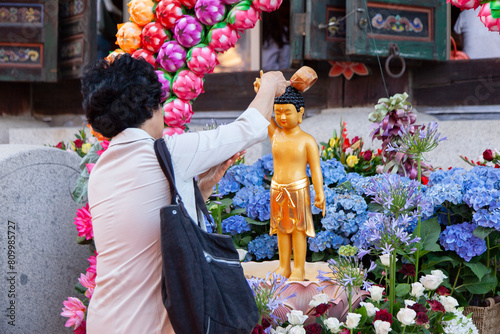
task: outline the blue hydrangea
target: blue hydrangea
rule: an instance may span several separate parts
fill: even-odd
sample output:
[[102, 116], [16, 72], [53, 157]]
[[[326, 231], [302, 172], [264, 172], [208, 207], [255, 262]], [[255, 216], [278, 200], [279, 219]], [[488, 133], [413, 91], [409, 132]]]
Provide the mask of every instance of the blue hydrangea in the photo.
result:
[[343, 238], [330, 231], [321, 231], [317, 233], [315, 238], [308, 237], [309, 249], [314, 252], [318, 252], [323, 251], [328, 248], [333, 249], [338, 249], [344, 242]]
[[250, 166], [242, 164], [240, 164], [232, 167], [228, 170], [226, 174], [231, 173], [233, 178], [242, 185], [247, 187], [251, 186], [262, 185], [264, 182], [265, 174], [263, 170], [258, 164], [254, 166], [254, 165]]
[[429, 176], [429, 180], [428, 185], [433, 186], [441, 183], [448, 184], [452, 183], [457, 184], [462, 187], [463, 183], [463, 177], [467, 172], [462, 168], [453, 168], [449, 170], [437, 170], [432, 172]]
[[500, 209], [497, 208], [492, 210], [481, 209], [473, 214], [473, 222], [480, 226], [485, 227], [493, 228], [497, 230], [498, 231], [500, 231]]
[[[323, 184], [323, 188], [325, 197], [326, 206], [328, 207], [330, 205], [334, 204], [336, 192], [335, 189], [333, 189]], [[311, 210], [312, 214], [319, 214], [321, 213], [321, 209], [317, 208], [314, 204], [315, 195], [315, 190], [313, 185], [310, 185]]]
[[363, 197], [353, 194], [348, 193], [344, 194], [340, 194], [336, 196], [335, 200], [338, 204], [340, 206], [344, 209], [347, 210], [351, 210], [359, 214], [364, 212], [366, 211], [368, 207], [366, 202]]
[[204, 214], [203, 216], [206, 228], [206, 231], [209, 233], [214, 233], [214, 226], [215, 228], [213, 221], [214, 223], [213, 217], [209, 210], [210, 217], [212, 221], [213, 222], [209, 222], [206, 216]]
[[258, 164], [264, 169], [265, 172], [272, 175], [273, 173], [273, 158], [272, 154], [266, 154], [253, 165]]
[[364, 195], [367, 188], [368, 189], [372, 184], [370, 180], [370, 177], [364, 177], [357, 173], [353, 172], [351, 173], [347, 173], [345, 181], [351, 182], [350, 183], [358, 195]]
[[[230, 193], [234, 193], [238, 191], [241, 187], [241, 185], [234, 177], [234, 173], [233, 173], [231, 168], [230, 168], [218, 183], [218, 193], [223, 196], [224, 196]], [[216, 192], [216, 187], [214, 187], [214, 192]]]
[[366, 213], [358, 214], [351, 212], [346, 212], [343, 210], [335, 211], [332, 207], [328, 207], [325, 217], [322, 218], [321, 223], [325, 230], [337, 233], [345, 237], [348, 237], [357, 232], [360, 226], [365, 222], [367, 218]]
[[276, 236], [271, 236], [267, 234], [264, 234], [257, 237], [248, 244], [248, 252], [256, 257], [256, 260], [271, 259], [274, 257], [278, 249], [277, 238]]
[[431, 187], [429, 187], [425, 193], [425, 197], [435, 205], [440, 205], [447, 201], [453, 204], [461, 204], [463, 196], [462, 193], [462, 187], [460, 184], [451, 182], [447, 183], [443, 182], [444, 183], [438, 183]]
[[447, 226], [443, 232], [442, 232], [439, 240], [441, 245], [447, 250], [455, 251], [457, 254], [468, 262], [470, 261], [472, 257], [483, 254], [487, 250], [486, 241], [474, 236], [473, 232], [477, 225], [466, 222], [465, 223]]
[[245, 232], [249, 232], [251, 229], [250, 225], [246, 222], [245, 218], [239, 215], [235, 215], [227, 218], [222, 221], [221, 224], [222, 232], [225, 233], [229, 233], [233, 235], [240, 234]]
[[[344, 166], [340, 162], [335, 159], [325, 161], [321, 160], [320, 163], [321, 170], [323, 177], [323, 183], [326, 185], [335, 185], [344, 181], [346, 174]], [[311, 173], [308, 165], [306, 170], [307, 176], [311, 177]]]
[[233, 204], [237, 207], [241, 208], [245, 208], [248, 216], [253, 219], [257, 219], [261, 221], [265, 221], [270, 219], [270, 191], [261, 186], [250, 186], [241, 189], [238, 191], [233, 199]]

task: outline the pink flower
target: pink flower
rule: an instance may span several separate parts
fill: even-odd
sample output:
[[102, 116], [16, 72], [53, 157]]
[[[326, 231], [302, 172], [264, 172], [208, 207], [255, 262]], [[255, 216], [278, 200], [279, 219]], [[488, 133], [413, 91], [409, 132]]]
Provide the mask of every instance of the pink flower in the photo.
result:
[[87, 270], [88, 273], [92, 273], [96, 274], [96, 260], [97, 252], [95, 252], [96, 255], [91, 256], [87, 259], [90, 264], [89, 268]]
[[163, 106], [164, 114], [164, 120], [166, 124], [170, 127], [177, 128], [182, 127], [184, 124], [189, 123], [193, 113], [191, 105], [188, 101], [182, 100], [178, 98], [171, 98], [165, 102]]
[[89, 163], [91, 164], [86, 164], [86, 168], [87, 168], [89, 174], [90, 174], [95, 165], [94, 163]]
[[186, 100], [190, 100], [195, 98], [199, 96], [203, 91], [203, 79], [195, 73], [188, 70], [182, 70], [175, 76], [173, 82], [172, 89], [174, 93], [179, 99]]
[[282, 0], [253, 0], [252, 3], [254, 7], [259, 9], [259, 10], [267, 12], [271, 12], [277, 10], [280, 6], [282, 2]]
[[253, 28], [257, 22], [260, 18], [260, 10], [259, 10], [252, 6], [250, 1], [242, 1], [233, 7], [229, 13], [226, 20], [232, 28], [238, 31], [242, 31]]
[[82, 321], [80, 325], [77, 329], [74, 329], [74, 334], [86, 334], [86, 321]]
[[166, 72], [162, 70], [158, 70], [156, 71], [155, 71], [158, 77], [158, 79], [162, 86], [161, 102], [163, 102], [170, 97], [171, 93], [171, 85], [172, 77]]
[[145, 60], [150, 64], [156, 69], [158, 65], [155, 58], [154, 54], [150, 51], [145, 49], [137, 49], [136, 51], [132, 53], [132, 57], [136, 59], [140, 59], [141, 58]]
[[230, 27], [226, 22], [222, 22], [213, 26], [209, 32], [207, 40], [209, 41], [209, 45], [214, 51], [219, 52], [226, 52], [229, 48], [234, 47], [240, 37], [238, 32]]
[[447, 3], [450, 3], [455, 6], [459, 8], [464, 10], [471, 9], [475, 9], [479, 6], [481, 1], [479, 0], [447, 0]]
[[87, 289], [85, 293], [85, 296], [90, 299], [91, 299], [92, 296], [95, 288], [95, 280], [96, 274], [91, 272], [86, 272], [86, 274], [81, 274], [79, 279], [78, 279], [81, 285]]
[[89, 209], [88, 203], [87, 202], [86, 206], [81, 208], [77, 210], [77, 215], [74, 220], [74, 224], [76, 225], [78, 233], [78, 236], [87, 238], [85, 240], [89, 240], [93, 238], [92, 218], [90, 214]]
[[86, 306], [77, 298], [72, 297], [68, 297], [68, 300], [64, 301], [61, 316], [69, 318], [65, 324], [65, 327], [74, 327], [74, 329], [78, 329], [82, 323], [84, 319], [86, 310]]
[[170, 136], [178, 134], [180, 134], [184, 133], [185, 129], [184, 127], [165, 127], [163, 131], [163, 136]]
[[203, 76], [208, 73], [212, 73], [216, 65], [219, 64], [217, 57], [217, 53], [213, 49], [208, 46], [204, 44], [200, 44], [188, 50], [187, 57], [187, 65], [191, 71], [199, 75], [199, 76]]
[[180, 2], [177, 0], [163, 0], [158, 3], [156, 10], [156, 16], [158, 20], [166, 29], [170, 29], [174, 27], [175, 23], [181, 18], [183, 14]]
[[148, 50], [156, 54], [160, 48], [166, 41], [170, 39], [171, 33], [162, 26], [160, 22], [151, 22], [145, 26], [142, 32], [142, 40], [143, 48]]
[[176, 72], [185, 65], [186, 55], [186, 50], [176, 41], [168, 41], [162, 45], [158, 53], [157, 61], [163, 69], [169, 72]]
[[195, 12], [196, 16], [200, 22], [206, 25], [214, 25], [221, 21], [224, 17], [225, 12], [225, 8], [224, 4], [222, 4], [220, 0], [197, 0], [195, 7]]
[[[109, 141], [107, 140], [103, 140], [100, 142], [100, 146], [101, 145], [103, 149], [96, 152], [99, 156], [100, 157], [104, 151], [106, 151], [108, 149], [109, 145]], [[89, 172], [90, 174], [90, 171]]]
[[174, 31], [174, 37], [177, 42], [186, 48], [190, 48], [201, 42], [203, 34], [203, 27], [201, 23], [194, 17], [189, 15], [185, 15], [180, 19], [178, 20], [175, 26]]
[[496, 32], [500, 31], [500, 19], [494, 19], [491, 13], [490, 3], [488, 2], [483, 5], [480, 10], [478, 15], [482, 23], [491, 31], [496, 31]]
[[222, 3], [228, 5], [232, 5], [241, 1], [242, 0], [221, 0]]

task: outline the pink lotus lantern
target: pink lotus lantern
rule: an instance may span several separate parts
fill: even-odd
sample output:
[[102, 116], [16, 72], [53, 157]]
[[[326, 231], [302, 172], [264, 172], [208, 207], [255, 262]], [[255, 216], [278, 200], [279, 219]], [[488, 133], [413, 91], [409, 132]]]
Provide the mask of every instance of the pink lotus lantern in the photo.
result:
[[185, 124], [190, 122], [193, 113], [191, 105], [188, 101], [177, 98], [171, 98], [163, 104], [164, 118], [165, 123], [170, 127], [175, 128], [181, 127]]
[[163, 0], [158, 3], [156, 10], [156, 16], [159, 22], [167, 29], [173, 28], [177, 20], [181, 18], [183, 14], [182, 8], [180, 2], [177, 0]]
[[171, 92], [171, 85], [172, 79], [171, 75], [166, 72], [162, 70], [156, 70], [155, 73], [157, 74], [159, 82], [161, 83], [162, 87], [161, 102], [163, 102], [169, 98], [170, 98]]
[[197, 1], [198, 0], [179, 0], [182, 5], [190, 9], [194, 7]]
[[190, 70], [200, 76], [203, 76], [207, 73], [212, 73], [215, 67], [218, 63], [217, 54], [213, 49], [208, 46], [204, 44], [200, 44], [188, 50], [187, 57], [187, 65]]
[[241, 1], [242, 0], [221, 0], [222, 3], [228, 5], [232, 5], [237, 3]]
[[158, 65], [156, 61], [155, 57], [152, 52], [149, 51], [144, 49], [139, 49], [132, 53], [132, 57], [137, 59], [142, 58], [152, 65], [155, 69], [156, 69]]
[[128, 3], [130, 16], [131, 20], [141, 26], [145, 26], [153, 20], [155, 16], [154, 11], [155, 2], [151, 0], [132, 0]]
[[206, 25], [214, 25], [219, 22], [224, 18], [225, 10], [225, 5], [219, 0], [197, 0], [195, 7], [195, 14], [199, 21]]
[[134, 22], [129, 22], [118, 25], [118, 31], [116, 35], [117, 39], [116, 45], [119, 45], [122, 50], [128, 53], [132, 53], [136, 50], [142, 47], [142, 43], [141, 36], [142, 28]]
[[481, 1], [479, 0], [447, 0], [447, 3], [450, 3], [456, 7], [457, 7], [463, 10], [474, 9], [475, 9], [480, 5]]
[[238, 31], [242, 31], [253, 28], [257, 22], [260, 18], [260, 11], [251, 5], [251, 1], [242, 1], [233, 7], [228, 14], [226, 21], [232, 28]]
[[282, 0], [253, 0], [252, 3], [254, 7], [259, 9], [259, 10], [267, 12], [271, 12], [277, 10], [280, 6], [282, 2]]
[[221, 22], [212, 27], [208, 34], [209, 45], [214, 51], [219, 52], [226, 52], [229, 48], [234, 47], [236, 43], [240, 37], [238, 32], [230, 27], [226, 22]]
[[174, 37], [176, 41], [184, 47], [189, 48], [194, 46], [200, 42], [203, 36], [203, 27], [201, 23], [194, 17], [189, 15], [185, 15], [178, 20], [175, 26], [174, 31]]
[[189, 70], [183, 70], [176, 74], [173, 80], [172, 90], [176, 96], [183, 100], [189, 100], [194, 99], [204, 92], [203, 87], [203, 78], [199, 76], [193, 72]]
[[151, 22], [145, 26], [142, 32], [142, 42], [143, 48], [148, 50], [156, 54], [160, 48], [165, 42], [169, 40], [171, 35], [170, 31], [165, 29], [160, 22]]
[[490, 3], [485, 3], [480, 10], [478, 15], [482, 23], [491, 31], [499, 32], [500, 30], [500, 19], [494, 19], [491, 13]]
[[163, 131], [163, 136], [172, 136], [177, 134], [181, 134], [184, 133], [185, 129], [185, 127], [165, 127]]
[[168, 41], [163, 44], [158, 53], [157, 61], [163, 69], [169, 72], [175, 72], [185, 65], [186, 55], [186, 51], [178, 42], [174, 41]]

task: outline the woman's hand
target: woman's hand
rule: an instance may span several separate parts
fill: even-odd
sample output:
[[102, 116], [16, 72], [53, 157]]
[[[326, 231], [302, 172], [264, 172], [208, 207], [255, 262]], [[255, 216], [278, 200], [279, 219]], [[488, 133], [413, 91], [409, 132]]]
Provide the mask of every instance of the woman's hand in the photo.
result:
[[219, 182], [224, 175], [227, 169], [240, 157], [244, 155], [247, 151], [243, 151], [237, 153], [230, 158], [224, 162], [211, 168], [207, 171], [199, 175], [197, 184], [205, 201], [209, 198], [213, 191], [213, 187]]

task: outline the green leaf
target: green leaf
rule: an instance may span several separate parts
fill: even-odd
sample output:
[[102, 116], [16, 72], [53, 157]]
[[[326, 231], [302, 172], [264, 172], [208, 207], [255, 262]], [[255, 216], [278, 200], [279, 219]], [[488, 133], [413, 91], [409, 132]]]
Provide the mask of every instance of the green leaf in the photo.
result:
[[[441, 228], [438, 221], [436, 217], [421, 222], [420, 239], [421, 237], [420, 244], [421, 250], [426, 250], [431, 252], [434, 251], [441, 251], [441, 247], [437, 243], [441, 232]], [[413, 234], [416, 235], [416, 229]]]
[[311, 258], [312, 262], [317, 262], [323, 260], [324, 256], [325, 258], [325, 253], [323, 252], [313, 252]]
[[464, 277], [464, 281], [462, 285], [457, 288], [456, 290], [466, 288], [471, 294], [485, 294], [491, 291], [497, 286], [498, 282], [496, 276], [491, 274], [487, 274], [479, 281], [476, 276], [470, 276]]
[[380, 204], [374, 203], [369, 203], [368, 206], [368, 211], [375, 212], [383, 212], [383, 208]]
[[76, 292], [81, 294], [85, 294], [85, 293], [87, 289], [79, 282], [75, 285], [75, 290]]
[[269, 224], [269, 220], [263, 222], [254, 220], [248, 217], [245, 217], [246, 222], [249, 224], [255, 225], [259, 225], [264, 226], [262, 225], [267, 225]]
[[92, 240], [88, 240], [84, 237], [77, 236], [76, 241], [79, 244], [83, 244], [81, 245], [87, 244], [91, 244]]
[[361, 317], [359, 323], [357, 327], [360, 327], [364, 325], [366, 321], [368, 316], [367, 313], [366, 309], [363, 305], [363, 307], [357, 308], [354, 312], [354, 313], [361, 314]]
[[441, 256], [429, 255], [428, 257], [428, 261], [424, 261], [422, 264], [421, 269], [422, 271], [428, 268], [433, 268], [437, 265], [443, 262], [447, 263], [445, 264], [450, 264], [454, 267], [459, 264], [459, 262], [449, 256]]
[[475, 263], [465, 262], [464, 265], [472, 270], [472, 271], [477, 277], [480, 280], [487, 274], [491, 272], [491, 269], [486, 267], [486, 266], [481, 263]]
[[242, 208], [238, 208], [233, 210], [230, 212], [231, 217], [233, 215], [239, 215], [245, 213], [246, 213], [246, 209]]
[[495, 231], [493, 228], [488, 228], [480, 226], [479, 226], [475, 228], [473, 232], [474, 236], [484, 240], [489, 234]]
[[83, 204], [83, 203], [87, 202], [87, 192], [88, 188], [87, 186], [88, 182], [88, 178], [79, 176], [76, 182], [75, 187], [72, 194], [73, 196], [74, 201], [79, 204]]
[[252, 237], [251, 236], [247, 236], [245, 237], [244, 237], [240, 240], [239, 245], [242, 248], [246, 248], [252, 239]]
[[400, 297], [405, 297], [410, 292], [411, 288], [410, 284], [398, 284], [396, 287], [395, 291], [397, 296]]

